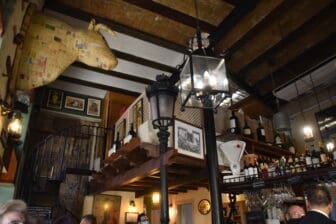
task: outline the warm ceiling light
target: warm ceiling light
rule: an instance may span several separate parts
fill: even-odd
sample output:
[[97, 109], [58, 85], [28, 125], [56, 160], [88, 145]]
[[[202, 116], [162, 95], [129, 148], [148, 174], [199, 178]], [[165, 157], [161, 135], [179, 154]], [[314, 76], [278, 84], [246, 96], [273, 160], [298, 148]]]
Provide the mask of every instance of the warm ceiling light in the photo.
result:
[[332, 152], [334, 148], [335, 147], [333, 142], [328, 142], [326, 145], [326, 147], [328, 151], [328, 152]]

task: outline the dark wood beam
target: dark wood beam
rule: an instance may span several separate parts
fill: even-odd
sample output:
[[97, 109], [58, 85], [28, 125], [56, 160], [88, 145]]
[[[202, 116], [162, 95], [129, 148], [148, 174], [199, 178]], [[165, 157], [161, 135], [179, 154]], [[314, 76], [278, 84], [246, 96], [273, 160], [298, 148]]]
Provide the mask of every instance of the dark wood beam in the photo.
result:
[[123, 59], [129, 61], [146, 66], [156, 69], [171, 73], [177, 72], [177, 69], [173, 67], [163, 64], [150, 60], [143, 58], [130, 54], [113, 49], [111, 49], [115, 54], [117, 58]]
[[[151, 0], [124, 0], [124, 1], [155, 13], [173, 20], [188, 26], [197, 28], [196, 27], [197, 22], [196, 18], [173, 9]], [[205, 21], [199, 20], [199, 25], [202, 31], [213, 32], [216, 28], [217, 27]]]
[[91, 18], [95, 18], [96, 22], [105, 24], [110, 27], [114, 30], [121, 33], [149, 42], [153, 43], [157, 45], [162, 46], [175, 51], [183, 53], [187, 53], [186, 47], [169, 41], [158, 37], [127, 26], [121, 24], [110, 20], [103, 17], [98, 16], [91, 13], [85, 12], [76, 8], [67, 5], [63, 3], [56, 0], [45, 0], [44, 8], [58, 12], [69, 16], [83, 21], [90, 22]]
[[224, 18], [224, 19], [219, 25], [216, 29], [216, 30], [211, 33], [209, 39], [214, 43], [218, 42], [221, 38], [231, 30], [233, 26], [235, 26], [240, 19], [253, 9], [254, 9], [259, 0], [249, 0], [247, 1], [243, 1], [232, 10], [228, 16]]
[[153, 84], [154, 80], [147, 79], [132, 75], [124, 73], [111, 70], [104, 70], [100, 68], [96, 67], [93, 67], [80, 62], [74, 62], [72, 65], [76, 67], [77, 67], [104, 74], [123, 79], [130, 81], [141, 83], [147, 85]]
[[[215, 44], [215, 50], [216, 54], [220, 54], [233, 52], [237, 48], [241, 46], [246, 40], [245, 35], [250, 36], [257, 32], [253, 30], [257, 29], [258, 31], [260, 25], [273, 14], [278, 11], [278, 8], [282, 5], [285, 0], [270, 0], [268, 1], [260, 1], [255, 8], [248, 13], [228, 32], [223, 35]], [[244, 40], [240, 40], [243, 38]]]
[[[286, 10], [292, 5], [290, 1], [284, 1], [279, 4], [275, 5], [275, 7], [271, 9], [271, 10], [266, 16], [262, 18], [260, 22], [255, 24], [252, 28], [245, 33], [239, 40], [232, 44], [230, 48], [227, 51], [226, 57], [229, 59], [231, 55], [232, 55], [242, 46], [252, 38], [255, 34], [259, 32], [268, 24], [272, 21], [276, 19], [280, 16], [282, 12]], [[240, 71], [238, 74], [240, 75]]]
[[[254, 80], [261, 79], [266, 76], [269, 75], [270, 69], [266, 69], [269, 68], [275, 69], [284, 62], [281, 62], [290, 60], [291, 54], [296, 49], [300, 49], [304, 50], [316, 41], [328, 35], [328, 33], [332, 32], [332, 29], [328, 29], [328, 21], [333, 20], [331, 16], [335, 13], [336, 5], [335, 3], [332, 5], [327, 5], [320, 13], [315, 15], [311, 17], [295, 30], [286, 36], [277, 43], [264, 52], [266, 53], [260, 55], [253, 60], [239, 71], [238, 73], [241, 77], [248, 76], [249, 81], [253, 84], [256, 84]], [[321, 33], [317, 31], [323, 30], [323, 24], [325, 28], [327, 28], [326, 32]], [[300, 52], [299, 50], [296, 51]]]
[[[336, 33], [325, 40], [306, 50], [306, 51], [299, 55], [293, 60], [284, 65], [275, 71], [273, 75], [275, 83], [275, 89], [301, 74], [323, 61], [331, 57], [331, 56], [335, 56], [336, 48]], [[272, 85], [270, 85], [271, 81], [271, 77], [268, 76], [257, 83], [254, 87], [255, 89], [259, 89], [260, 93], [265, 101], [266, 102], [270, 102], [273, 98], [273, 94], [270, 92], [273, 90]]]
[[72, 83], [86, 86], [99, 89], [115, 92], [137, 97], [141, 94], [140, 93], [134, 92], [127, 90], [109, 86], [107, 85], [100, 84], [78, 79], [65, 76], [62, 76], [62, 75], [58, 77], [58, 81], [59, 80]]
[[240, 4], [242, 0], [223, 0], [223, 1], [235, 6], [239, 5]]
[[[251, 39], [242, 46], [230, 57], [229, 64], [232, 69], [237, 73], [242, 68], [253, 60], [261, 55], [280, 41], [292, 32], [300, 27], [307, 21], [312, 17], [318, 14], [325, 8], [329, 6], [334, 0], [314, 1], [304, 1], [304, 5], [301, 0], [294, 0], [289, 2], [293, 3], [288, 9], [282, 10], [281, 15], [277, 18], [269, 22], [266, 26], [253, 36], [253, 38]], [[250, 79], [255, 76], [250, 75]], [[297, 43], [295, 44], [301, 45], [301, 43]]]

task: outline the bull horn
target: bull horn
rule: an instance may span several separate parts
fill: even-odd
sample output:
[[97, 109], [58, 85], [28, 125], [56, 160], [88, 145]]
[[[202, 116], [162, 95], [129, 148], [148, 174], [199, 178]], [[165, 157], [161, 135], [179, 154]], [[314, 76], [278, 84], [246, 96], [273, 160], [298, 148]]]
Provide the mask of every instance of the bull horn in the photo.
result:
[[90, 24], [89, 22], [88, 30], [92, 30], [90, 31], [94, 30], [95, 26], [96, 26], [96, 22], [95, 19], [91, 19]]
[[115, 32], [105, 25], [103, 24], [98, 23], [100, 24], [96, 24], [94, 27], [94, 31], [97, 32], [100, 30], [104, 30], [105, 31], [113, 36], [117, 35], [116, 34]]

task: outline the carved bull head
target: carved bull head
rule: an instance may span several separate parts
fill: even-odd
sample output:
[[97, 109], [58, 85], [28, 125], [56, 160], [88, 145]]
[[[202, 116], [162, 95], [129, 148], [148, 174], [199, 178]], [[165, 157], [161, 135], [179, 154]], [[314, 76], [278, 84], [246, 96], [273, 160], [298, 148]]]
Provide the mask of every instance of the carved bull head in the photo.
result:
[[95, 24], [94, 19], [90, 24], [88, 30], [81, 30], [75, 29], [68, 25], [53, 18], [38, 14], [32, 17], [30, 25], [26, 33], [18, 68], [17, 71], [17, 81], [16, 85], [17, 89], [32, 89], [52, 82], [69, 66], [76, 60], [80, 61], [88, 65], [101, 68], [107, 70], [113, 69], [117, 64], [117, 60], [99, 31], [103, 30], [110, 34], [114, 35], [113, 31], [103, 24]]

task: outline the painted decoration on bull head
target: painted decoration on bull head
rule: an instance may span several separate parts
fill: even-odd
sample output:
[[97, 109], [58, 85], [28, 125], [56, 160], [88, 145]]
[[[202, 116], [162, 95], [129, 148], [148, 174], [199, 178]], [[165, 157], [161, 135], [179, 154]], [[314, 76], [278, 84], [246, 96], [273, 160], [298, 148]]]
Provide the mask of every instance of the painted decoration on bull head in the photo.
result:
[[112, 35], [114, 35], [113, 31], [103, 24], [97, 24], [92, 20], [87, 30], [81, 30], [73, 28], [65, 23], [59, 21], [53, 18], [38, 14], [33, 16], [23, 44], [22, 51], [19, 64], [17, 81], [16, 85], [17, 89], [32, 89], [52, 82], [70, 65], [77, 60], [91, 66], [98, 67], [108, 71], [117, 66], [117, 60], [99, 31], [103, 30]]

